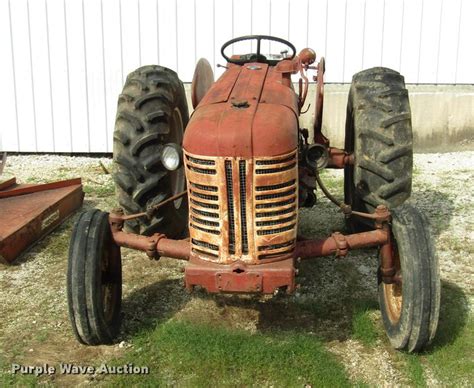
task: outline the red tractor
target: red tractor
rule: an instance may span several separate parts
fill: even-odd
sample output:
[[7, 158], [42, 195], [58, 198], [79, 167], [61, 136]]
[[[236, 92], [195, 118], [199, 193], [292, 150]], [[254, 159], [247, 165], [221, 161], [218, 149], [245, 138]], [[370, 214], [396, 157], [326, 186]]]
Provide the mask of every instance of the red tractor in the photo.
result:
[[[344, 149], [333, 148], [322, 132], [324, 57], [317, 62], [315, 52], [307, 47], [298, 54], [290, 42], [271, 36], [253, 35], [231, 39], [220, 50], [227, 62], [223, 75], [214, 83], [212, 69], [206, 60], [198, 61], [192, 86], [193, 115], [189, 118], [184, 87], [174, 71], [160, 66], [144, 66], [129, 74], [119, 99], [114, 136], [115, 179], [120, 207], [109, 214], [96, 209], [83, 213], [77, 221], [71, 239], [68, 270], [68, 302], [72, 326], [78, 341], [90, 345], [112, 342], [119, 332], [122, 281], [120, 246], [136, 249], [157, 260], [162, 256], [188, 261], [184, 273], [185, 287], [190, 291], [199, 286], [211, 293], [250, 293], [271, 294], [279, 291], [294, 292], [298, 262], [302, 260], [329, 255], [343, 257], [352, 249], [378, 246], [380, 262], [378, 276], [380, 308], [388, 337], [396, 349], [418, 351], [427, 345], [435, 335], [439, 315], [440, 283], [435, 253], [425, 217], [407, 202], [411, 194], [413, 153], [409, 99], [403, 77], [395, 71], [380, 66], [354, 74], [349, 96]], [[341, 209], [351, 234], [335, 233], [323, 239], [301, 240], [297, 234], [298, 208], [314, 206], [316, 181], [324, 194]], [[299, 120], [308, 90], [308, 71], [314, 71], [316, 84], [315, 121], [311, 144], [308, 129], [300, 128]], [[344, 168], [344, 203], [340, 203], [325, 187], [319, 174], [323, 168]], [[246, 42], [251, 52], [243, 55], [227, 55], [228, 47]], [[263, 47], [271, 49], [278, 45], [286, 47], [276, 53], [263, 54]], [[298, 91], [294, 88], [291, 76], [300, 74]]]

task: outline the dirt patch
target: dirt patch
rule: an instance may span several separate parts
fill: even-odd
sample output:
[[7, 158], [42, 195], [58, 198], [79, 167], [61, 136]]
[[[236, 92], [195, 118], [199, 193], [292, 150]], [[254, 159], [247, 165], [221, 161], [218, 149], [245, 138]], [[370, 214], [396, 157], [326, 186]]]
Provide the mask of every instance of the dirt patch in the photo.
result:
[[338, 342], [332, 342], [328, 344], [329, 350], [341, 358], [349, 375], [353, 380], [357, 380], [372, 383], [378, 382], [394, 386], [398, 385], [407, 384], [407, 380], [403, 373], [401, 372], [385, 344], [378, 343], [374, 348], [369, 349], [356, 340], [348, 339], [349, 340]]

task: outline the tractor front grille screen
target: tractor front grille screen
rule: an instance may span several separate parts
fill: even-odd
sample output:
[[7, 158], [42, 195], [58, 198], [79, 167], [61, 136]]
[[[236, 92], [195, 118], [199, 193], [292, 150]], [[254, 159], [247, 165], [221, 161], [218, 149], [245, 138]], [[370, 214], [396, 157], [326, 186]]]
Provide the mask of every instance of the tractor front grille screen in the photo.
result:
[[245, 160], [239, 160], [239, 172], [240, 194], [240, 204], [241, 216], [241, 220], [242, 242], [241, 240], [242, 248], [242, 254], [248, 254], [247, 216], [246, 213], [246, 192], [247, 188], [246, 181], [246, 164]]
[[296, 240], [298, 177], [297, 154], [296, 150], [288, 154], [271, 157], [249, 159], [185, 154], [190, 213], [189, 220], [192, 253], [201, 259], [221, 263], [229, 263], [239, 260], [249, 263], [256, 263], [271, 259], [274, 260], [285, 259], [293, 254]]
[[228, 160], [225, 163], [226, 188], [227, 196], [228, 220], [228, 232], [229, 230], [228, 242], [229, 254], [235, 254], [235, 228], [234, 205], [234, 197], [233, 192], [234, 190], [233, 185], [232, 162]]

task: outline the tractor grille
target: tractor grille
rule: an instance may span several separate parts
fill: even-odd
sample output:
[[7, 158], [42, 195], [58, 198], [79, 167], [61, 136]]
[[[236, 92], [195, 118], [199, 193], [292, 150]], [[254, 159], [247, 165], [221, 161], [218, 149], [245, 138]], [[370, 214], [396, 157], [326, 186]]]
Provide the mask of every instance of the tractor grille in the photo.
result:
[[216, 262], [227, 263], [239, 260], [251, 263], [256, 263], [271, 259], [284, 259], [293, 253], [296, 241], [298, 177], [297, 170], [297, 152], [270, 158], [245, 159], [239, 158], [211, 157], [185, 154], [185, 161], [189, 198], [189, 223], [192, 253], [202, 259]]

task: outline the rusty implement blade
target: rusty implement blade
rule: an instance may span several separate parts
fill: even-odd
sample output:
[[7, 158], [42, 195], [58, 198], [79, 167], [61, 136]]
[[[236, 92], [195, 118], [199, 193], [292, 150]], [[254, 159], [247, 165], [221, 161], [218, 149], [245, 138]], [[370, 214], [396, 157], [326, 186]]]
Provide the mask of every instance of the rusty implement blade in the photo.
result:
[[[73, 185], [81, 185], [81, 179], [79, 178], [67, 180], [43, 184], [23, 184], [15, 186], [11, 185], [3, 190], [3, 188], [0, 188], [0, 194], [0, 198], [6, 198], [26, 194], [65, 187]], [[11, 182], [8, 181], [4, 183]]]
[[28, 247], [42, 237], [49, 233], [69, 216], [75, 210], [81, 206], [84, 195], [80, 179], [72, 182], [55, 182], [54, 184], [26, 186], [31, 189], [42, 187], [42, 191], [25, 192], [22, 185], [1, 191], [0, 194], [16, 192], [15, 196], [0, 197], [0, 261], [11, 263]]
[[12, 178], [0, 183], [0, 191], [5, 190], [8, 188], [10, 188], [15, 185], [16, 185], [16, 178]]

